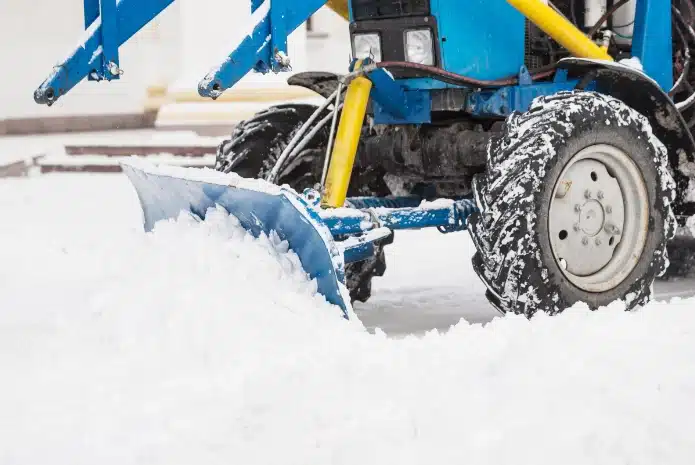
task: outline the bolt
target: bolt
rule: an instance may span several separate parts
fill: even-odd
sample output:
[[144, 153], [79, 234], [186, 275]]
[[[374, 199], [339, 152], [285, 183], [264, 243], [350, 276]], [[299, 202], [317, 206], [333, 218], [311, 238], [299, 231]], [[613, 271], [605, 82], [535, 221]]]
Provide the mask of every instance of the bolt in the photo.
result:
[[580, 227], [579, 223], [575, 223], [573, 226], [573, 230], [576, 232], [579, 232], [580, 231]]
[[587, 190], [585, 190], [584, 194], [585, 198], [590, 199], [591, 197], [591, 192], [588, 188]]
[[587, 237], [584, 237], [582, 240], [582, 244], [586, 246], [586, 244], [587, 246], [589, 241]]
[[598, 199], [601, 200], [604, 198], [604, 193], [602, 191], [598, 191], [597, 196]]
[[620, 230], [618, 227], [611, 223], [606, 223], [605, 227], [604, 228], [607, 233], [611, 235], [618, 235], [620, 234]]
[[600, 238], [597, 237], [595, 240], [595, 244], [598, 246], [600, 246], [602, 242]]
[[612, 212], [612, 208], [609, 204], [609, 206], [606, 206], [605, 210], [607, 214], [611, 214]]
[[575, 204], [574, 209], [575, 212], [579, 213], [581, 210], [581, 205], [579, 204]]

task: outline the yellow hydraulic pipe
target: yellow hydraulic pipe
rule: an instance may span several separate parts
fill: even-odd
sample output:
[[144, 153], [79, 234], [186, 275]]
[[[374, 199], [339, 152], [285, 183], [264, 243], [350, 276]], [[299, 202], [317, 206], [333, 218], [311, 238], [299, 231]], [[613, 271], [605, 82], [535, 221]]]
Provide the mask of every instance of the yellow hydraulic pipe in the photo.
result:
[[336, 135], [326, 179], [325, 190], [322, 197], [322, 206], [335, 208], [343, 206], [345, 201], [363, 124], [372, 86], [372, 81], [360, 75], [349, 84], [346, 94], [343, 108]]
[[567, 49], [576, 57], [583, 58], [599, 59], [613, 61], [612, 57], [606, 51], [596, 44], [569, 21], [540, 0], [508, 0], [506, 1], [519, 11], [534, 24]]
[[326, 4], [328, 7], [345, 19], [349, 20], [348, 0], [328, 0]]

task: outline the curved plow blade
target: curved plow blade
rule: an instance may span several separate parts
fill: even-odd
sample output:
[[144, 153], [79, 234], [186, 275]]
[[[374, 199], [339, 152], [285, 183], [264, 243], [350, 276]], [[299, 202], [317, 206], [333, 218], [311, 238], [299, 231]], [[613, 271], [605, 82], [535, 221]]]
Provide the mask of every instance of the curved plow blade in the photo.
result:
[[349, 294], [344, 284], [345, 280], [343, 256], [334, 242], [330, 232], [317, 213], [295, 192], [258, 180], [245, 179], [233, 174], [224, 174], [208, 169], [195, 169], [166, 166], [157, 166], [137, 160], [133, 160], [122, 164], [123, 170], [135, 188], [143, 211], [145, 230], [150, 231], [158, 221], [177, 218], [183, 212], [188, 212], [203, 220], [208, 209], [219, 205], [237, 218], [245, 229], [257, 238], [262, 232], [269, 236], [272, 230], [282, 239], [288, 242], [290, 250], [297, 254], [304, 269], [311, 279], [316, 279], [319, 293], [329, 302], [340, 307], [346, 319], [351, 310]]

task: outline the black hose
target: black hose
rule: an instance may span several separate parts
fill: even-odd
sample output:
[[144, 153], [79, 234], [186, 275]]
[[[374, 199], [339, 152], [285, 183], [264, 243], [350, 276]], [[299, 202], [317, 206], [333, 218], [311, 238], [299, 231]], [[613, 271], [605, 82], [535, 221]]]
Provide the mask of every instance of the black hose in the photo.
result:
[[[482, 80], [454, 73], [435, 67], [416, 63], [396, 61], [389, 61], [375, 64], [377, 68], [392, 69], [405, 69], [418, 71], [428, 76], [453, 85], [464, 85], [478, 87], [500, 87], [518, 84], [519, 80], [517, 75], [506, 78], [497, 80]], [[540, 79], [551, 76], [555, 73], [555, 65], [544, 66], [530, 73], [533, 80]]]

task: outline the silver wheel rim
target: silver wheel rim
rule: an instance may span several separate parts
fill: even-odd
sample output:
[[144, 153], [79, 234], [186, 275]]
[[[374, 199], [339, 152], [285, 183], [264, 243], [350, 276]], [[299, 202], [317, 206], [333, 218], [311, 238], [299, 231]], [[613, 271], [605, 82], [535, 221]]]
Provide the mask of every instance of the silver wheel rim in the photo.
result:
[[586, 148], [575, 155], [566, 165], [555, 186], [549, 209], [548, 222], [551, 248], [555, 259], [566, 278], [580, 289], [590, 292], [605, 292], [618, 286], [633, 270], [642, 255], [646, 241], [649, 215], [649, 204], [647, 187], [637, 166], [625, 152], [613, 146], [598, 144]]

